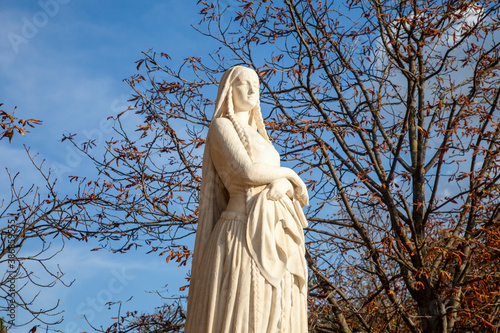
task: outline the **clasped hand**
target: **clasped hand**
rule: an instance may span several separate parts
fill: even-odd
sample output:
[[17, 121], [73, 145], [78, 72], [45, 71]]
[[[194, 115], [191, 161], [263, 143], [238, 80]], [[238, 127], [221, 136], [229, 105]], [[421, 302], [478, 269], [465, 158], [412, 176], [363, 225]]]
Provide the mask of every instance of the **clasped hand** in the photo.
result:
[[307, 206], [309, 198], [308, 199], [307, 189], [304, 183], [300, 184], [302, 186], [293, 186], [289, 180], [285, 178], [281, 178], [273, 181], [267, 186], [269, 190], [267, 196], [268, 199], [274, 201], [280, 200], [285, 194], [291, 199], [295, 198], [300, 202], [302, 206]]

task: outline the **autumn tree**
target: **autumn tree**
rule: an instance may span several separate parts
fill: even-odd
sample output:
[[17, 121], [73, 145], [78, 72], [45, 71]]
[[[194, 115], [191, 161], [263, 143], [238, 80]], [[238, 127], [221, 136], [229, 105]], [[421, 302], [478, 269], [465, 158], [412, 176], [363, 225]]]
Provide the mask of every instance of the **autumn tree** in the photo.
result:
[[[167, 50], [147, 51], [137, 63], [138, 73], [127, 80], [132, 90], [134, 107], [124, 112], [135, 112], [143, 118], [134, 130], [121, 123], [123, 113], [114, 118], [116, 133], [102, 158], [92, 153], [93, 140], [80, 146], [73, 135], [64, 136], [96, 163], [101, 178], [90, 181], [76, 175], [71, 178], [81, 184], [78, 218], [107, 246], [121, 252], [145, 244], [182, 265], [188, 264], [192, 249], [186, 241], [195, 231], [204, 140], [214, 107], [216, 86], [224, 70], [236, 64], [256, 69], [261, 79], [262, 108], [272, 142], [279, 149], [284, 163], [299, 172], [308, 185], [311, 203], [306, 211], [309, 223], [306, 233], [310, 274], [310, 329], [314, 332], [425, 332], [496, 331], [500, 326], [500, 185], [500, 105], [499, 3], [495, 1], [361, 1], [235, 0], [233, 6], [201, 0], [199, 32], [212, 40], [214, 47], [206, 53], [187, 57], [181, 66], [175, 67]], [[153, 322], [168, 330], [161, 312], [148, 318], [128, 316], [130, 331], [138, 331]]]
[[[164, 240], [157, 229], [162, 222], [160, 218], [152, 223], [134, 220], [133, 214], [127, 214], [125, 206], [116, 206], [117, 216], [126, 216], [128, 223], [120, 223], [119, 218], [108, 223], [99, 214], [93, 205], [100, 200], [105, 200], [106, 192], [95, 192], [96, 187], [110, 188], [107, 183], [88, 179], [81, 176], [71, 176], [68, 181], [75, 186], [63, 188], [51, 169], [45, 165], [45, 161], [25, 145], [26, 158], [32, 165], [27, 165], [24, 171], [37, 176], [39, 182], [31, 184], [23, 180], [24, 174], [18, 170], [3, 169], [9, 181], [3, 184], [4, 195], [0, 201], [0, 267], [5, 270], [0, 279], [0, 310], [5, 314], [0, 326], [5, 329], [17, 326], [31, 325], [31, 331], [35, 331], [38, 325], [56, 325], [63, 321], [63, 312], [58, 301], [41, 307], [39, 302], [51, 288], [58, 284], [70, 287], [73, 281], [67, 279], [63, 269], [57, 263], [57, 255], [63, 251], [66, 243], [78, 241], [87, 242], [90, 238], [98, 239], [104, 247], [108, 245], [118, 252], [124, 252], [132, 247], [132, 240], [152, 234], [159, 241]], [[19, 135], [26, 136], [34, 126], [42, 124], [42, 120], [18, 118], [15, 109], [11, 111], [0, 110], [0, 140], [9, 144]], [[96, 142], [92, 140], [83, 143], [79, 148], [87, 152]], [[105, 207], [110, 218], [110, 207]], [[146, 210], [142, 210], [141, 217], [145, 216]], [[90, 252], [100, 248], [89, 248]], [[20, 321], [21, 311], [24, 315]], [[115, 200], [121, 200], [119, 195]], [[151, 244], [147, 238], [146, 243]]]
[[[44, 263], [53, 257], [60, 249], [54, 250], [46, 239], [51, 236], [64, 235], [64, 231], [60, 224], [64, 221], [62, 213], [58, 215], [57, 224], [51, 224], [47, 219], [61, 207], [51, 204], [51, 195], [49, 194], [46, 199], [40, 197], [40, 189], [44, 184], [23, 186], [18, 184], [19, 173], [7, 169], [2, 171], [7, 173], [10, 184], [2, 184], [5, 191], [10, 188], [10, 196], [0, 201], [0, 239], [1, 243], [0, 252], [0, 264], [5, 270], [0, 280], [0, 298], [2, 302], [0, 308], [5, 315], [1, 323], [2, 332], [16, 323], [16, 313], [20, 308], [30, 313], [31, 317], [28, 322], [36, 318], [44, 323], [56, 323], [61, 320], [56, 303], [45, 309], [39, 309], [34, 304], [40, 294], [28, 295], [21, 291], [27, 287], [36, 286], [41, 289], [49, 288], [59, 281], [64, 282], [62, 271], [49, 268]], [[12, 113], [0, 109], [0, 122], [1, 132], [0, 140], [7, 139], [10, 144], [15, 135], [25, 136], [36, 125], [41, 125], [42, 121], [35, 119], [23, 119], [15, 116], [15, 109]], [[37, 244], [41, 239], [42, 243], [35, 253], [28, 254], [20, 250], [34, 240]], [[46, 184], [53, 197], [54, 193], [54, 183], [50, 181], [49, 177], [45, 177]], [[44, 278], [35, 277], [32, 270], [35, 264]], [[27, 154], [35, 164], [34, 158], [26, 147]], [[40, 170], [40, 165], [34, 164], [34, 168]]]
[[[62, 194], [61, 187], [56, 185], [58, 180], [53, 176], [53, 171], [47, 168], [41, 158], [28, 147], [24, 146], [28, 164], [24, 171], [4, 169], [0, 171], [6, 175], [7, 181], [2, 183], [2, 197], [0, 201], [0, 266], [3, 270], [0, 280], [0, 306], [3, 316], [0, 327], [2, 332], [11, 327], [31, 324], [31, 332], [35, 332], [37, 324], [51, 325], [59, 323], [64, 319], [58, 301], [51, 303], [45, 302], [42, 308], [39, 303], [56, 284], [70, 286], [73, 282], [66, 278], [64, 271], [57, 263], [57, 255], [62, 251], [67, 241], [86, 241], [90, 237], [95, 237], [106, 227], [101, 225], [89, 225], [85, 219], [85, 204], [89, 202], [88, 184], [83, 182], [77, 183], [79, 192], [70, 196]], [[43, 124], [41, 120], [18, 118], [15, 109], [11, 111], [0, 110], [0, 139], [9, 144], [20, 135], [26, 136], [34, 126]], [[38, 177], [38, 182], [33, 184], [25, 182], [25, 172]], [[9, 156], [2, 156], [4, 162]]]

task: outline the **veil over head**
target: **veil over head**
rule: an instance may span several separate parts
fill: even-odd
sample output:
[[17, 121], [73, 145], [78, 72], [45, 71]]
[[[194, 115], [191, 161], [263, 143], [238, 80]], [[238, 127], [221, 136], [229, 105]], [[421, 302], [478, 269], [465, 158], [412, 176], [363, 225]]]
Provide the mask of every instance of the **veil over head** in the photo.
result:
[[255, 75], [256, 73], [249, 68], [242, 66], [233, 66], [226, 71], [223, 75], [219, 83], [218, 91], [217, 96], [215, 108], [212, 120], [221, 117], [225, 116], [227, 112], [227, 99], [229, 90], [232, 89], [232, 85], [234, 81], [242, 71], [252, 71]]
[[[224, 73], [219, 84], [217, 97], [212, 121], [217, 118], [227, 116], [228, 106], [227, 99], [234, 81], [242, 71], [250, 71], [258, 77], [257, 73], [253, 69], [242, 66], [233, 66]], [[250, 112], [249, 121], [248, 125], [258, 129], [258, 131], [263, 138], [267, 141], [270, 141], [264, 129], [264, 124], [262, 118], [260, 107], [260, 101]]]

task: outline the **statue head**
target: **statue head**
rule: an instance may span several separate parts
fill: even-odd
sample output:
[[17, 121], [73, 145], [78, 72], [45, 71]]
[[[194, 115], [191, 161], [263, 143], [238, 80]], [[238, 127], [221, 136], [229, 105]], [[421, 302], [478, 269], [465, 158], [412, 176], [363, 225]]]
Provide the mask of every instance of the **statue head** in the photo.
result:
[[252, 69], [242, 66], [233, 66], [224, 73], [219, 84], [214, 114], [212, 119], [220, 117], [227, 117], [238, 127], [237, 121], [230, 115], [234, 113], [235, 108], [241, 111], [249, 111], [249, 125], [257, 129], [261, 135], [265, 140], [269, 141], [266, 131], [260, 108], [259, 77], [257, 73]]

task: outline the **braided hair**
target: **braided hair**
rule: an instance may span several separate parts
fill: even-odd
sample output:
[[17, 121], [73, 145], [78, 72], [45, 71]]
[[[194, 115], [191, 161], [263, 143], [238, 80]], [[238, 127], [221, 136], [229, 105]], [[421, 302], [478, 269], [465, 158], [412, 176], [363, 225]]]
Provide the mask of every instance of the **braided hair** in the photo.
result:
[[230, 87], [228, 92], [227, 99], [227, 115], [234, 127], [249, 156], [252, 161], [253, 159], [253, 153], [251, 148], [250, 139], [242, 127], [239, 121], [235, 117], [234, 113], [234, 109], [232, 93], [232, 88]]

